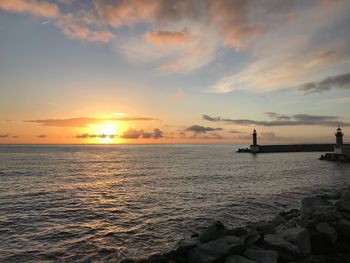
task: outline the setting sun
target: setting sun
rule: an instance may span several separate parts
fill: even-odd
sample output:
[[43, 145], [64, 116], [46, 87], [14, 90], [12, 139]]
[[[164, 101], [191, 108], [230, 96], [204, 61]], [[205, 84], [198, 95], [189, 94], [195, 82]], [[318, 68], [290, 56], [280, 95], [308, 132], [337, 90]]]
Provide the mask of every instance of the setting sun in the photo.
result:
[[109, 122], [111, 123], [95, 124], [91, 124], [89, 129], [89, 133], [93, 135], [91, 139], [93, 143], [103, 143], [101, 144], [116, 143], [117, 141], [117, 134], [119, 130], [118, 124], [114, 122]]

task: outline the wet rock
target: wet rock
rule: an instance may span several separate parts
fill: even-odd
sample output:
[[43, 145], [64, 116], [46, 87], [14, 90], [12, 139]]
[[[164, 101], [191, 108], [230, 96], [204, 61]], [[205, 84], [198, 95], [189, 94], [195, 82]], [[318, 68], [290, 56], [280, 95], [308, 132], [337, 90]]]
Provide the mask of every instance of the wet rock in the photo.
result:
[[258, 232], [264, 235], [267, 234], [271, 234], [275, 233], [275, 224], [268, 222], [264, 221], [266, 220], [262, 220], [257, 222], [249, 224], [248, 224], [247, 228], [253, 228], [257, 230], [258, 230]]
[[308, 230], [307, 229], [296, 227], [298, 228], [293, 228], [286, 230], [284, 230], [278, 233], [282, 238], [295, 245], [298, 247], [303, 256], [305, 256], [309, 255], [311, 251], [311, 247], [310, 234]]
[[293, 218], [298, 217], [300, 214], [299, 209], [291, 209], [291, 210], [283, 212], [280, 212], [279, 215], [283, 217], [286, 221], [288, 221]]
[[178, 248], [173, 252], [177, 255], [185, 254], [191, 249], [195, 247], [200, 244], [199, 240], [197, 239], [187, 239], [182, 241], [178, 244]]
[[276, 251], [281, 259], [285, 261], [299, 259], [302, 255], [299, 248], [295, 245], [288, 241], [287, 241], [278, 235], [274, 234], [269, 234], [264, 237], [264, 242], [263, 244], [264, 248]]
[[248, 248], [254, 245], [257, 241], [261, 239], [261, 237], [257, 230], [253, 229], [247, 229], [247, 232], [245, 236], [244, 234], [244, 243], [246, 248]]
[[338, 236], [336, 230], [331, 226], [327, 223], [326, 222], [322, 222], [317, 224], [316, 229], [319, 233], [326, 235], [332, 243], [335, 243], [337, 240]]
[[301, 204], [301, 210], [300, 210], [303, 217], [311, 217], [314, 212], [316, 212], [319, 207], [326, 206], [332, 206], [332, 204], [327, 200], [323, 198], [319, 197], [305, 197], [307, 198], [303, 198]]
[[350, 211], [350, 189], [347, 189], [343, 195], [342, 196], [338, 204], [339, 208], [343, 209], [347, 211]]
[[312, 218], [314, 221], [321, 222], [327, 222], [336, 221], [342, 218], [342, 215], [338, 212], [334, 206], [320, 206], [319, 208], [318, 206], [312, 214]]
[[316, 255], [322, 255], [332, 253], [333, 247], [333, 245], [329, 238], [327, 236], [316, 231], [315, 232], [311, 232], [311, 254]]
[[242, 239], [234, 236], [226, 236], [219, 239], [198, 245], [198, 246], [190, 250], [188, 256], [188, 263], [207, 263], [214, 262], [217, 260], [221, 259], [227, 255], [231, 253], [237, 252], [242, 250], [244, 246]]
[[238, 255], [232, 255], [230, 256], [226, 259], [224, 263], [257, 263], [257, 261], [252, 260], [248, 259], [245, 257]]
[[211, 225], [201, 232], [199, 236], [199, 240], [203, 243], [205, 243], [222, 237], [225, 236], [226, 232], [226, 228], [225, 227], [221, 222], [217, 221]]
[[350, 222], [348, 220], [342, 219], [338, 221], [336, 225], [336, 228], [340, 234], [344, 236], [349, 239], [350, 239]]
[[278, 258], [278, 254], [276, 251], [272, 250], [265, 250], [257, 248], [254, 249], [247, 249], [243, 254], [244, 256], [248, 258], [256, 261], [260, 263], [277, 263]]

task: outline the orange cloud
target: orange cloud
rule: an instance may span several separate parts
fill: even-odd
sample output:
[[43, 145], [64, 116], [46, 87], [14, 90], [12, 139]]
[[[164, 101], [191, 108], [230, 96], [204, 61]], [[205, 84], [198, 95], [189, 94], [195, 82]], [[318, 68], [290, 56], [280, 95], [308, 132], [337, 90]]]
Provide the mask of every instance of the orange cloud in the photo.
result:
[[223, 34], [223, 44], [239, 48], [243, 46], [243, 39], [255, 38], [262, 35], [266, 31], [263, 25], [256, 24], [248, 22], [249, 2], [246, 0], [220, 0], [222, 1], [210, 0], [210, 13], [222, 34]]
[[70, 14], [68, 15], [61, 15], [56, 24], [62, 31], [65, 35], [71, 38], [76, 39], [85, 40], [91, 42], [100, 42], [104, 43], [108, 42], [115, 37], [112, 33], [106, 30], [92, 30], [87, 27], [82, 19], [78, 19]]
[[79, 118], [58, 119], [54, 119], [32, 120], [28, 120], [24, 122], [27, 122], [40, 124], [44, 126], [61, 127], [85, 127], [89, 125], [90, 124], [94, 124], [103, 123], [107, 121], [148, 121], [157, 120], [153, 118], [143, 117], [130, 117], [108, 118], [97, 118], [81, 117], [77, 117]]
[[185, 43], [193, 39], [193, 36], [186, 30], [182, 30], [184, 31], [165, 31], [149, 32], [144, 35], [144, 39], [148, 42], [156, 46], [161, 47], [165, 47], [171, 45], [180, 45]]
[[60, 12], [58, 6], [55, 4], [47, 2], [32, 0], [0, 0], [0, 9], [2, 9], [9, 12], [24, 13], [29, 13], [36, 16], [51, 18], [54, 18], [58, 16]]

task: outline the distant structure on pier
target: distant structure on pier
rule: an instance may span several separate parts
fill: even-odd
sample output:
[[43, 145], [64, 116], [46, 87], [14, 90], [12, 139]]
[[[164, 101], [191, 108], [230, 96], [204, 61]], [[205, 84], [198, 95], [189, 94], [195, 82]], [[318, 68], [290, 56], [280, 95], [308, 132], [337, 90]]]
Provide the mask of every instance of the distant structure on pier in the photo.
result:
[[252, 137], [252, 143], [249, 148], [242, 149], [238, 149], [238, 152], [261, 153], [289, 152], [332, 152], [335, 154], [350, 154], [350, 145], [343, 144], [343, 132], [339, 126], [335, 134], [336, 138], [336, 144], [301, 144], [279, 145], [258, 145], [258, 135], [256, 129], [253, 130]]
[[336, 143], [334, 147], [334, 151], [331, 153], [326, 153], [325, 155], [321, 155], [320, 160], [336, 161], [349, 162], [350, 162], [350, 145], [346, 144], [343, 143], [343, 139], [344, 133], [343, 133], [341, 128], [339, 126], [335, 133], [336, 139]]

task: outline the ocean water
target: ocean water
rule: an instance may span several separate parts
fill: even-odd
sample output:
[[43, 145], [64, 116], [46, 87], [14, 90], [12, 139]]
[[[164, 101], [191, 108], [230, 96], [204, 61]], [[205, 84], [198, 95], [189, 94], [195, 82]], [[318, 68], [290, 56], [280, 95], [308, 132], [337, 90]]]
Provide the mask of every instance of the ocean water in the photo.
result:
[[154, 253], [164, 252], [174, 247], [179, 240], [192, 234], [215, 220], [220, 220], [229, 227], [241, 225], [251, 221], [270, 218], [278, 212], [299, 206], [300, 198], [311, 193], [327, 192], [334, 188], [343, 187], [350, 184], [350, 164], [326, 162], [317, 160], [321, 153], [281, 153], [254, 155], [236, 152], [238, 145], [149, 145], [145, 146], [117, 145], [115, 146], [0, 146], [0, 262], [117, 262], [126, 257], [142, 258]]

